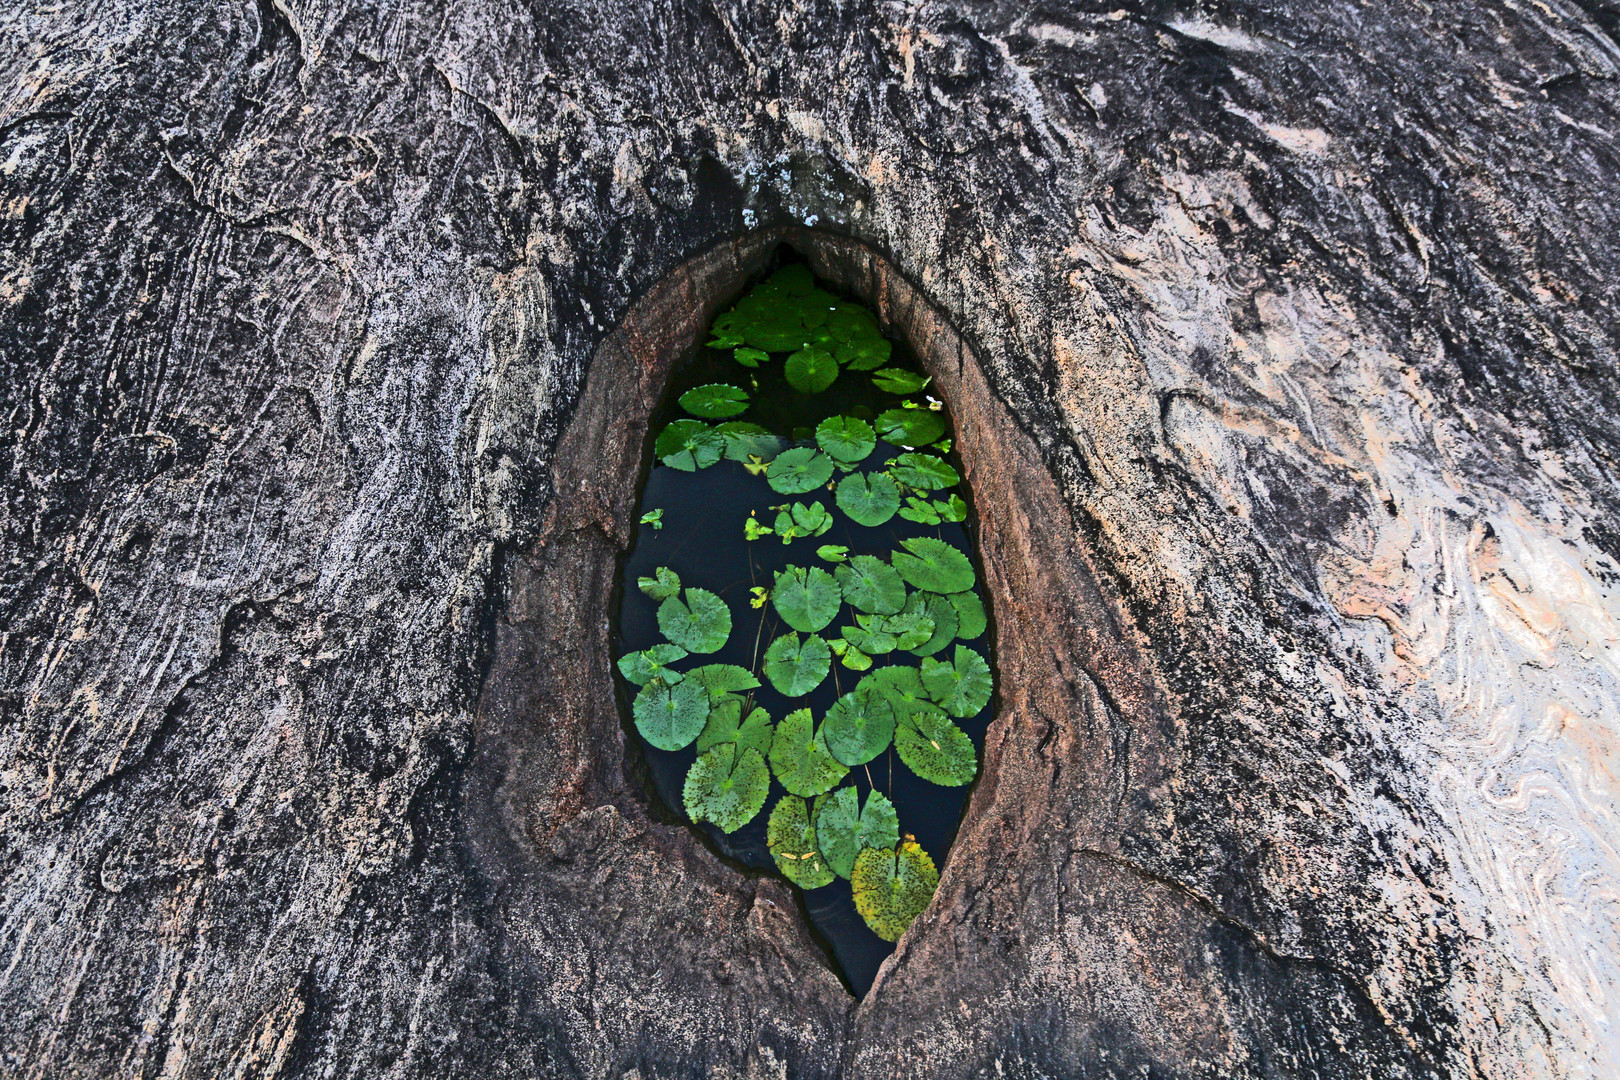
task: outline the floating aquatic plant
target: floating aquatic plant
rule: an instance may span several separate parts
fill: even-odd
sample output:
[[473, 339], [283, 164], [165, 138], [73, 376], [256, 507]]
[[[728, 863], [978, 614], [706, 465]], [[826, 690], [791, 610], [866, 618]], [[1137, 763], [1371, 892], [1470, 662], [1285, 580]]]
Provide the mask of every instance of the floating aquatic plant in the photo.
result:
[[824, 419], [816, 428], [816, 441], [822, 451], [839, 462], [860, 463], [876, 448], [876, 436], [871, 424], [855, 416], [839, 415]]
[[769, 792], [770, 776], [763, 757], [757, 749], [725, 741], [701, 754], [688, 773], [684, 787], [684, 802], [689, 816], [695, 821], [709, 820], [725, 832], [734, 832], [754, 818], [763, 807]]
[[838, 363], [830, 353], [823, 349], [812, 345], [799, 350], [788, 357], [784, 367], [784, 377], [793, 388], [803, 393], [818, 393], [829, 388], [838, 376]]
[[876, 388], [895, 394], [906, 395], [918, 392], [925, 388], [931, 381], [930, 377], [900, 368], [883, 368], [873, 372], [872, 379]]
[[738, 665], [726, 664], [709, 664], [692, 669], [687, 676], [703, 686], [710, 696], [711, 702], [718, 703], [728, 695], [757, 688], [762, 684], [748, 669]]
[[854, 899], [857, 909], [874, 932], [887, 941], [896, 941], [925, 908], [938, 884], [938, 873], [931, 858], [909, 836], [896, 849], [866, 848], [857, 855], [851, 877]]
[[900, 505], [899, 490], [894, 480], [885, 473], [853, 473], [838, 482], [835, 497], [836, 505], [857, 524], [870, 527], [881, 526], [894, 516]]
[[880, 791], [874, 790], [868, 794], [863, 808], [858, 792], [853, 787], [844, 787], [817, 799], [815, 817], [817, 847], [822, 852], [830, 869], [840, 877], [849, 878], [860, 850], [892, 848], [899, 840], [898, 816], [893, 803]]
[[801, 697], [811, 692], [825, 679], [830, 669], [831, 653], [827, 643], [821, 638], [813, 634], [802, 639], [798, 633], [790, 633], [776, 639], [765, 652], [764, 671], [774, 688], [785, 697]]
[[731, 420], [718, 425], [713, 429], [724, 441], [724, 457], [728, 460], [743, 462], [755, 461], [767, 465], [787, 446], [786, 440], [758, 424], [746, 421]]
[[796, 795], [816, 795], [832, 789], [847, 773], [848, 769], [833, 757], [827, 747], [824, 730], [814, 724], [810, 708], [790, 712], [777, 727], [770, 754], [771, 769], [785, 789]]
[[769, 849], [779, 868], [790, 881], [806, 889], [817, 888], [831, 883], [836, 876], [827, 863], [819, 848], [815, 821], [804, 798], [790, 794], [780, 799], [770, 815], [767, 834]]
[[819, 536], [830, 530], [834, 520], [821, 502], [808, 503], [797, 502], [776, 508], [778, 512], [773, 525], [773, 532], [786, 544], [797, 538]]
[[671, 669], [668, 665], [685, 658], [688, 654], [686, 650], [670, 643], [659, 643], [647, 649], [627, 654], [618, 661], [618, 669], [628, 681], [638, 686], [643, 686], [655, 680], [668, 683], [680, 682], [684, 676], [681, 672]]
[[814, 449], [805, 447], [787, 450], [776, 456], [766, 471], [766, 477], [771, 489], [783, 494], [801, 494], [814, 490], [827, 482], [834, 470], [832, 459]]
[[907, 583], [918, 589], [945, 594], [960, 592], [972, 588], [975, 582], [975, 575], [971, 564], [965, 555], [945, 542], [931, 537], [915, 537], [902, 541], [901, 546], [906, 550], [892, 554], [891, 561], [894, 568]]
[[927, 410], [898, 408], [884, 411], [877, 418], [875, 424], [877, 434], [885, 441], [897, 446], [916, 447], [927, 446], [946, 435], [946, 422], [936, 413]]
[[973, 640], [982, 635], [987, 629], [987, 616], [981, 599], [975, 592], [964, 591], [958, 593], [950, 594], [948, 598], [957, 612], [958, 622], [957, 636], [963, 640]]
[[701, 685], [684, 679], [671, 685], [660, 681], [649, 681], [635, 697], [632, 712], [638, 731], [649, 743], [663, 750], [679, 750], [690, 744], [705, 727], [710, 709], [708, 695]]
[[[677, 399], [682, 415], [657, 432], [653, 452], [660, 464], [681, 474], [710, 469], [757, 489], [759, 497], [735, 517], [713, 522], [728, 544], [773, 537], [785, 545], [842, 530], [814, 549], [819, 565], [784, 565], [772, 546], [750, 545], [741, 578], [711, 580], [680, 562], [689, 584], [669, 566], [656, 566], [635, 584], [654, 604], [660, 640], [623, 653], [617, 667], [634, 692], [631, 711], [637, 732], [656, 750], [690, 754], [680, 797], [689, 818], [731, 835], [762, 819], [769, 856], [783, 875], [801, 888], [816, 889], [846, 877], [856, 909], [879, 938], [894, 942], [927, 905], [939, 878], [932, 858], [902, 828], [909, 811], [892, 784], [896, 770], [941, 787], [961, 787], [978, 775], [975, 742], [956, 721], [977, 717], [994, 695], [989, 665], [967, 642], [983, 637], [988, 625], [972, 564], [958, 545], [917, 531], [965, 522], [968, 510], [941, 405], [923, 394], [932, 380], [897, 357], [871, 311], [823, 291], [804, 267], [787, 267], [772, 276], [714, 319], [708, 343], [735, 366], [688, 387]], [[702, 545], [701, 534], [684, 536], [644, 531], [638, 543]], [[740, 617], [758, 624], [734, 638], [731, 603], [746, 595]], [[664, 525], [666, 505], [648, 507], [640, 520], [655, 531]], [[762, 693], [788, 710], [778, 723], [755, 699]], [[837, 397], [843, 406], [804, 416], [816, 401]], [[684, 530], [691, 514], [669, 514]], [[846, 371], [871, 373], [851, 383]]]
[[957, 786], [971, 782], [976, 772], [976, 759], [972, 741], [938, 709], [928, 705], [920, 705], [903, 714], [897, 723], [894, 737], [896, 750], [906, 766], [923, 779], [944, 786]]
[[724, 436], [700, 420], [675, 420], [659, 435], [655, 445], [655, 453], [663, 464], [684, 471], [695, 471], [715, 464], [724, 456], [726, 442]]
[[906, 599], [905, 583], [894, 569], [875, 556], [860, 555], [837, 567], [833, 573], [844, 598], [851, 606], [862, 612], [880, 614], [893, 614], [902, 610]]
[[747, 393], [740, 388], [729, 384], [709, 384], [697, 387], [681, 395], [679, 402], [682, 408], [695, 416], [710, 419], [721, 419], [733, 417], [747, 410], [749, 398]]
[[840, 764], [851, 767], [869, 762], [887, 748], [895, 730], [895, 718], [893, 708], [885, 697], [875, 691], [856, 689], [842, 696], [828, 711], [823, 726], [825, 741], [829, 752]]
[[680, 579], [674, 571], [667, 567], [658, 567], [653, 576], [638, 578], [637, 583], [639, 589], [654, 600], [662, 600], [677, 595], [680, 589]]
[[841, 593], [834, 577], [823, 569], [788, 566], [778, 574], [771, 591], [772, 602], [784, 622], [794, 629], [808, 633], [818, 632], [828, 625], [837, 614], [841, 605]]
[[703, 589], [690, 587], [684, 590], [685, 599], [670, 596], [661, 603], [657, 615], [659, 628], [670, 641], [692, 653], [713, 653], [722, 647], [731, 631], [731, 620], [729, 611], [723, 602], [713, 593]]
[[956, 485], [960, 478], [951, 465], [939, 457], [919, 452], [909, 452], [901, 455], [889, 464], [888, 474], [897, 482], [920, 491], [931, 491]]
[[734, 697], [716, 704], [709, 713], [707, 721], [695, 744], [699, 754], [721, 743], [734, 743], [743, 748], [750, 748], [758, 751], [763, 759], [768, 756], [774, 737], [774, 725], [765, 709], [756, 707], [743, 719], [744, 702]]
[[922, 682], [930, 697], [953, 717], [965, 717], [975, 715], [989, 702], [993, 687], [991, 675], [987, 662], [976, 652], [959, 644], [955, 650], [952, 663], [948, 665], [936, 660], [926, 660], [922, 665], [920, 675]]

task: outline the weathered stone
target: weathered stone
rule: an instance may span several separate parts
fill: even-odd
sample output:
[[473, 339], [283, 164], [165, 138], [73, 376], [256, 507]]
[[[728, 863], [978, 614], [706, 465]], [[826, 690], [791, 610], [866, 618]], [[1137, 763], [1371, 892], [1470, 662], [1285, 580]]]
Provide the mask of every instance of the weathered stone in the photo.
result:
[[[812, 4], [137, 4], [18, 7], [0, 18], [0, 404], [9, 420], [0, 573], [0, 1071], [21, 1076], [1610, 1076], [1618, 1066], [1613, 772], [1620, 699], [1617, 254], [1620, 15], [1609, 2], [1419, 6]], [[654, 401], [697, 329], [783, 239], [911, 338], [951, 405], [976, 510], [1002, 692], [977, 787], [936, 897], [859, 1004], [845, 993], [783, 883], [738, 872], [646, 797], [606, 666], [610, 596]]]

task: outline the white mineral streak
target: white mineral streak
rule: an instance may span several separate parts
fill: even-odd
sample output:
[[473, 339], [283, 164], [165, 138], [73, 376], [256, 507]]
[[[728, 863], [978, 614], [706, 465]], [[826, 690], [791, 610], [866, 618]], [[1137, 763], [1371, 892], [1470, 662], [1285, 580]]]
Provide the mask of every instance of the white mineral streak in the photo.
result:
[[[1228, 321], [1221, 254], [1179, 210], [1190, 194], [1229, 210], [1248, 202], [1240, 183], [1182, 176], [1170, 180], [1181, 201], [1161, 204], [1161, 224], [1146, 236], [1109, 234], [1093, 219], [1095, 245], [1146, 306], [1140, 324], [1150, 339], [1124, 346], [1097, 327], [1089, 347], [1060, 339], [1056, 352], [1087, 393], [1064, 397], [1065, 404], [1106, 403], [1106, 409], [1072, 417], [1071, 429], [1110, 461], [1109, 480], [1130, 483], [1132, 469], [1123, 452], [1158, 422], [1147, 389], [1181, 391], [1165, 434], [1212, 494], [1248, 516], [1241, 443], [1258, 438], [1279, 454], [1350, 471], [1393, 499], [1398, 513], [1358, 519], [1355, 531], [1315, 551], [1315, 570], [1349, 634], [1377, 657], [1385, 678], [1411, 701], [1415, 739], [1388, 733], [1445, 819], [1445, 852], [1457, 877], [1456, 913], [1490, 948], [1452, 998], [1479, 1045], [1499, 1048], [1502, 1075], [1526, 1062], [1533, 1075], [1604, 1078], [1620, 1056], [1620, 853], [1616, 775], [1620, 759], [1620, 577], [1582, 535], [1580, 508], [1558, 498], [1556, 467], [1514, 481], [1559, 516], [1549, 521], [1508, 491], [1482, 490], [1463, 455], [1477, 450], [1468, 434], [1437, 418], [1425, 391], [1396, 359], [1407, 347], [1359, 327], [1346, 306], [1306, 292], [1260, 298], [1260, 334], [1238, 335]], [[1173, 575], [1187, 595], [1198, 590], [1203, 561], [1197, 541], [1175, 542], [1170, 527], [1121, 531], [1119, 538], [1157, 537], [1139, 556]], [[1392, 865], [1382, 888], [1414, 921], [1403, 931], [1420, 935], [1433, 906], [1421, 882]], [[1227, 368], [1248, 392], [1241, 404], [1182, 361], [1200, 346], [1240, 358]], [[1398, 992], [1404, 973], [1391, 969], [1373, 992]], [[1085, 277], [1077, 275], [1076, 321], [1084, 323]], [[1132, 353], [1153, 359], [1140, 367], [1124, 362]], [[1542, 1027], [1554, 1034], [1550, 1057], [1546, 1053]]]

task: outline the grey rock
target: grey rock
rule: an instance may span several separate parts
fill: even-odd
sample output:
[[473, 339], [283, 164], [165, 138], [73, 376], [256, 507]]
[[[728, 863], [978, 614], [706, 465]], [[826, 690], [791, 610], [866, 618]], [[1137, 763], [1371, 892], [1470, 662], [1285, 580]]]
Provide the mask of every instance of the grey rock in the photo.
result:
[[[839, 3], [153, 3], [72, 1], [0, 11], [0, 408], [7, 419], [0, 608], [0, 1072], [14, 1076], [1605, 1077], [1620, 1069], [1615, 761], [1620, 710], [1620, 386], [1617, 382], [1620, 10], [1609, 0], [1466, 5]], [[607, 669], [609, 599], [653, 402], [699, 327], [786, 240], [915, 343], [955, 412], [991, 594], [1001, 695], [966, 818], [934, 899], [859, 1004], [845, 992], [783, 883], [738, 872], [646, 796]]]

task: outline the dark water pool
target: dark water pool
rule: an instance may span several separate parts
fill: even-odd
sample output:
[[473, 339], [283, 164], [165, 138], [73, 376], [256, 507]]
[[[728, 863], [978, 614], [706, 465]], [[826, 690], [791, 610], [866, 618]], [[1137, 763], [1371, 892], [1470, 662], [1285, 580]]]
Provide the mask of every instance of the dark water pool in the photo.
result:
[[[723, 599], [732, 617], [732, 633], [720, 651], [693, 658], [687, 663], [728, 663], [759, 673], [765, 647], [787, 630], [772, 604], [750, 606], [751, 587], [770, 587], [777, 571], [787, 566], [834, 568], [815, 554], [821, 545], [845, 545], [851, 554], [887, 555], [908, 537], [937, 537], [973, 558], [967, 529], [959, 523], [922, 524], [896, 516], [878, 527], [861, 526], [843, 513], [834, 513], [831, 531], [784, 544], [774, 535], [745, 540], [744, 523], [752, 511], [767, 526], [776, 518], [771, 506], [819, 498], [831, 511], [835, 501], [827, 489], [796, 495], [780, 495], [738, 461], [725, 460], [693, 473], [654, 463], [637, 513], [662, 509], [661, 529], [642, 524], [622, 571], [616, 658], [663, 642], [656, 616], [658, 603], [638, 590], [635, 581], [662, 566], [675, 570], [684, 584], [705, 587]], [[703, 348], [697, 358], [675, 375], [667, 406], [654, 419], [654, 432], [686, 414], [675, 401], [686, 389], [726, 382], [749, 390], [750, 406], [738, 419], [757, 423], [797, 445], [814, 446], [813, 430], [822, 419], [841, 413], [871, 418], [900, 404], [902, 396], [877, 389], [869, 373], [843, 369], [831, 387], [818, 394], [801, 393], [787, 384], [779, 358], [751, 370], [738, 365], [729, 349]], [[904, 766], [892, 745], [870, 762], [853, 767], [844, 783], [857, 787], [863, 800], [874, 787], [888, 796], [898, 811], [900, 833], [912, 835], [941, 868], [962, 816], [970, 786], [946, 787], [924, 781]], [[854, 906], [850, 882], [841, 878], [826, 886], [802, 891], [808, 917], [828, 945], [856, 995], [864, 995], [884, 958], [895, 948], [872, 932]], [[840, 695], [852, 689], [864, 673], [847, 669], [835, 657], [829, 677], [806, 697], [786, 699], [765, 678], [748, 696], [778, 722], [792, 710], [809, 706], [818, 723]], [[775, 873], [775, 864], [765, 841], [769, 810], [785, 792], [774, 776], [763, 813], [730, 835], [707, 823], [698, 825], [721, 853], [748, 867]], [[669, 753], [639, 739], [658, 795], [672, 813], [683, 818], [683, 782], [698, 753], [693, 746]], [[988, 705], [973, 716], [955, 722], [981, 748], [992, 707]], [[880, 440], [860, 469], [879, 469], [903, 450]], [[916, 359], [901, 342], [895, 342], [887, 367], [918, 370]], [[878, 667], [893, 663], [918, 665], [917, 656], [897, 652], [874, 658]], [[836, 637], [840, 627], [853, 624], [847, 604], [823, 636]], [[989, 660], [988, 633], [964, 643]], [[638, 687], [620, 680], [625, 703], [634, 698]], [[909, 395], [915, 403], [926, 399], [926, 391]], [[938, 655], [947, 659], [958, 640]]]

